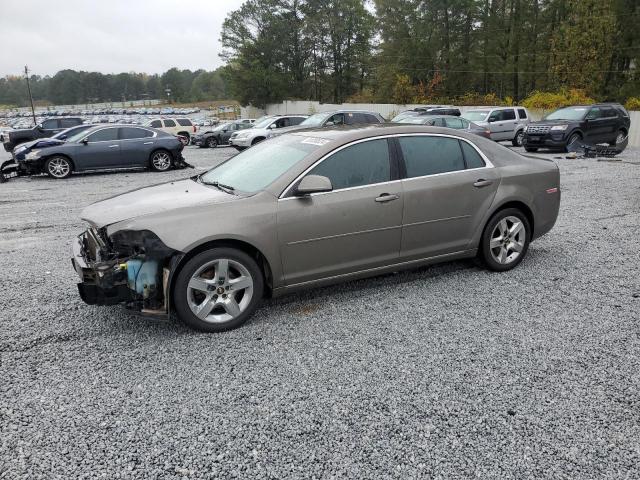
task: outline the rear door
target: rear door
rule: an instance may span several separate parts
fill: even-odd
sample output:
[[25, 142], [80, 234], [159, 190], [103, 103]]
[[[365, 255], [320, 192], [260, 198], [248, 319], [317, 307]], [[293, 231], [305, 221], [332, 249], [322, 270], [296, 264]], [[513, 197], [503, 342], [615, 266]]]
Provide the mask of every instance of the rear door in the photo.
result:
[[164, 119], [163, 122], [164, 129], [165, 131], [174, 135], [176, 134], [178, 129], [177, 126], [176, 122], [172, 119]]
[[141, 167], [146, 166], [155, 142], [155, 134], [153, 131], [139, 127], [119, 127], [119, 133], [120, 155], [119, 162], [120, 166], [132, 166]]
[[324, 159], [306, 174], [327, 176], [333, 184], [332, 192], [313, 194], [306, 197], [292, 197], [280, 199], [278, 203], [278, 231], [283, 267], [287, 284], [291, 285], [395, 263], [399, 256], [403, 204], [402, 189], [396, 165], [391, 156], [388, 139], [373, 139], [356, 143], [342, 148]]
[[616, 138], [619, 124], [619, 120], [617, 111], [612, 107], [607, 106], [602, 108], [602, 126], [603, 134], [601, 142], [614, 142]]
[[499, 181], [494, 168], [468, 140], [442, 135], [404, 135], [397, 138], [407, 176], [403, 181], [404, 207], [401, 249], [401, 262], [450, 254], [470, 249], [470, 243], [495, 195]]
[[118, 139], [118, 127], [107, 127], [94, 132], [90, 134], [86, 137], [87, 143], [81, 143], [77, 151], [76, 158], [73, 159], [76, 167], [81, 170], [89, 169], [116, 168], [120, 166], [120, 143]]

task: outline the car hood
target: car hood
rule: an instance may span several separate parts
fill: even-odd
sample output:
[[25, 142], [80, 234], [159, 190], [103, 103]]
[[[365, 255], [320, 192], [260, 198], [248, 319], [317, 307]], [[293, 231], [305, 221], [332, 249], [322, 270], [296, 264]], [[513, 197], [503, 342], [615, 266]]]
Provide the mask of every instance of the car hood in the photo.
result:
[[313, 128], [321, 128], [319, 127], [313, 127], [296, 125], [294, 126], [284, 127], [272, 130], [272, 136], [276, 136], [287, 133], [297, 131]]
[[63, 140], [51, 138], [43, 138], [45, 139], [40, 139], [27, 142], [20, 144], [18, 148], [25, 147], [21, 149], [23, 150], [35, 148], [44, 148], [48, 147], [61, 145], [65, 142]]
[[207, 186], [190, 179], [186, 179], [142, 188], [122, 194], [91, 204], [82, 211], [81, 218], [96, 227], [100, 228], [118, 222], [141, 216], [149, 215], [186, 207], [227, 202], [242, 198], [222, 191], [211, 186]]

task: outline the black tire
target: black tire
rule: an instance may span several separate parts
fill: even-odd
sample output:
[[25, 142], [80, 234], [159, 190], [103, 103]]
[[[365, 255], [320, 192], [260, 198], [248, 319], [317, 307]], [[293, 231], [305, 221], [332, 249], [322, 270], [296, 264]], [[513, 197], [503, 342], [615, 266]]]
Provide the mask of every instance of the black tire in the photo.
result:
[[[513, 269], [523, 260], [527, 253], [531, 237], [531, 230], [529, 222], [526, 216], [522, 211], [516, 208], [508, 208], [500, 211], [493, 215], [485, 227], [482, 235], [478, 252], [478, 258], [485, 267], [491, 270], [499, 272], [507, 271]], [[501, 263], [496, 260], [491, 250], [492, 237], [494, 232], [502, 220], [508, 218], [517, 218], [523, 225], [525, 231], [522, 240], [523, 245], [518, 256], [508, 263]], [[501, 247], [495, 247], [494, 250]]]
[[[178, 319], [190, 327], [205, 332], [220, 332], [238, 328], [250, 318], [258, 307], [263, 297], [264, 287], [263, 274], [255, 260], [244, 252], [233, 248], [221, 247], [201, 252], [189, 260], [179, 272], [173, 285], [173, 306]], [[253, 291], [245, 309], [238, 315], [230, 320], [217, 323], [208, 322], [195, 315], [189, 305], [190, 299], [189, 284], [193, 276], [201, 267], [221, 259], [225, 259], [240, 263], [250, 275], [253, 282]], [[243, 296], [245, 291], [235, 294]], [[211, 313], [217, 312], [214, 308]], [[237, 303], [243, 303], [241, 299]]]
[[57, 179], [61, 179], [68, 178], [72, 174], [73, 170], [73, 164], [69, 158], [62, 156], [54, 156], [46, 160], [44, 168], [46, 173], [51, 177]]
[[172, 155], [169, 151], [161, 149], [162, 150], [155, 150], [151, 155], [149, 161], [150, 168], [155, 171], [160, 172], [165, 172], [171, 169], [173, 165], [173, 159]]
[[214, 137], [210, 137], [206, 139], [205, 144], [207, 148], [215, 148], [218, 146], [218, 142], [216, 138]]
[[263, 137], [258, 137], [254, 139], [251, 144], [252, 146], [265, 140], [265, 138]]
[[525, 147], [525, 151], [528, 152], [537, 152], [538, 150], [538, 148], [532, 147]]
[[515, 147], [519, 147], [523, 146], [523, 142], [524, 134], [523, 130], [519, 130], [516, 134], [512, 141], [512, 145]]
[[579, 133], [575, 132], [570, 135], [568, 139], [567, 143], [564, 149], [567, 153], [569, 151], [568, 148], [571, 144], [577, 141], [581, 141], [583, 136]]
[[190, 144], [191, 140], [190, 136], [188, 133], [184, 132], [178, 134], [178, 137], [183, 144], [184, 146], [188, 146]]

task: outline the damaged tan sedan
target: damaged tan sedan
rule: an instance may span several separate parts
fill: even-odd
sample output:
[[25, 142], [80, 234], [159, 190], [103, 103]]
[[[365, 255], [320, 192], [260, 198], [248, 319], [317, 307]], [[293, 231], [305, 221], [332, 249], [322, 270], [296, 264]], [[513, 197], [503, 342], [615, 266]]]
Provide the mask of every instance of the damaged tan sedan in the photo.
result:
[[192, 327], [204, 331], [221, 331], [237, 327], [247, 321], [265, 296], [275, 296], [302, 288], [317, 286], [450, 260], [477, 257], [489, 270], [506, 271], [518, 265], [525, 256], [531, 241], [550, 231], [556, 220], [560, 203], [559, 168], [551, 161], [524, 157], [491, 141], [459, 131], [424, 126], [386, 125], [310, 130], [286, 134], [258, 144], [197, 177], [139, 189], [88, 206], [81, 215], [91, 226], [74, 241], [73, 265], [81, 280], [78, 286], [81, 297], [88, 304], [108, 305], [121, 304], [147, 314], [173, 314]]

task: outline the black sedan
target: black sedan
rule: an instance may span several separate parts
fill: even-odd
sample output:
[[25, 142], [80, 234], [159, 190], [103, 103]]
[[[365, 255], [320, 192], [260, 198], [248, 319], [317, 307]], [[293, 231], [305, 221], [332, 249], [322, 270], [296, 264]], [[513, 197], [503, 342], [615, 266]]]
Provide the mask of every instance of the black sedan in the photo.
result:
[[178, 168], [186, 166], [181, 153], [184, 146], [177, 137], [159, 130], [143, 127], [118, 125], [96, 126], [69, 136], [66, 140], [56, 140], [54, 144], [40, 148], [34, 148], [24, 155], [17, 154], [16, 158], [19, 175], [46, 173], [52, 177], [60, 179], [68, 177], [74, 172], [139, 168], [149, 168], [156, 171], [166, 171], [173, 167]]
[[403, 118], [397, 123], [417, 124], [443, 127], [466, 131], [486, 138], [491, 138], [491, 132], [487, 129], [465, 119], [457, 116], [447, 115], [431, 115], [427, 116], [416, 116]]

